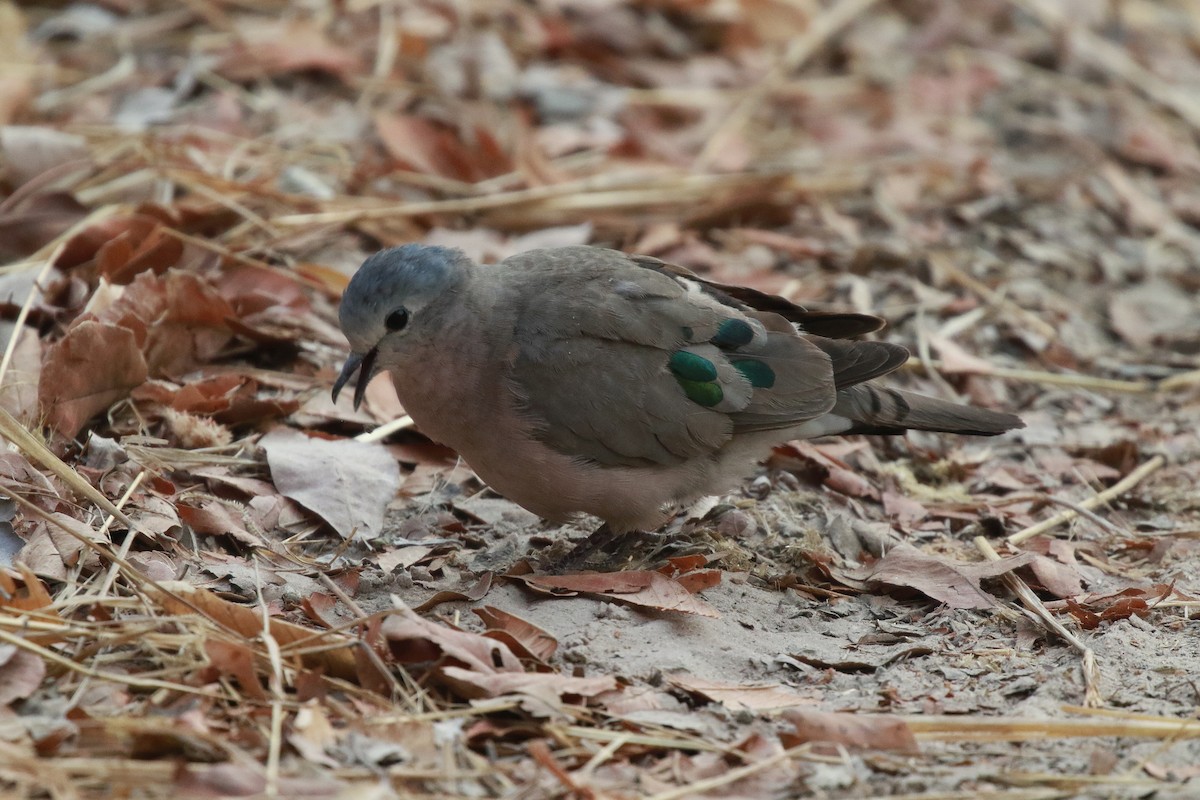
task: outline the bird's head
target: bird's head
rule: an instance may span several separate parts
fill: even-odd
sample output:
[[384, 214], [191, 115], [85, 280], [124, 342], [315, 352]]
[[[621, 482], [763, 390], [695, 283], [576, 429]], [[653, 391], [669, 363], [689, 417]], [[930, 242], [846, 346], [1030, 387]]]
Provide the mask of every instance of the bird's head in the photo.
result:
[[369, 257], [354, 275], [344, 293], [339, 312], [340, 325], [351, 346], [351, 352], [333, 388], [333, 400], [357, 370], [359, 375], [354, 394], [354, 408], [359, 407], [368, 383], [380, 369], [400, 360], [405, 349], [436, 323], [436, 300], [447, 298], [468, 275], [472, 262], [459, 250], [415, 244], [409, 244], [384, 250]]

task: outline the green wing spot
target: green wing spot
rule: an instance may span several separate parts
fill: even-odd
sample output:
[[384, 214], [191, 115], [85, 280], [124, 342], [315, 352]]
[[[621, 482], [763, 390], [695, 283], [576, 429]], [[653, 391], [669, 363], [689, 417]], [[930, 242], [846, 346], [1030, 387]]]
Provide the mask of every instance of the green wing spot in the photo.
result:
[[669, 360], [669, 366], [672, 372], [681, 380], [700, 382], [707, 382], [717, 380], [717, 367], [709, 360], [691, 352], [680, 350], [672, 354]]
[[723, 400], [723, 391], [718, 384], [710, 382], [702, 382], [680, 378], [676, 379], [684, 390], [689, 399], [701, 406], [710, 407], [717, 405]]
[[753, 340], [754, 334], [753, 328], [743, 320], [735, 319], [727, 319], [721, 323], [716, 334], [710, 341], [719, 347], [730, 349], [745, 346]]
[[746, 377], [754, 388], [770, 388], [774, 385], [776, 378], [774, 371], [763, 361], [746, 359], [732, 360], [732, 365]]

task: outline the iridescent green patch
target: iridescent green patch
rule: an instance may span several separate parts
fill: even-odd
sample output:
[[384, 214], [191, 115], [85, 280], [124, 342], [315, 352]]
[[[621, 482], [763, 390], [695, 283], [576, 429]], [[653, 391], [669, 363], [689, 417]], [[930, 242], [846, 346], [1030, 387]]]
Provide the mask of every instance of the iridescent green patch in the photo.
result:
[[776, 380], [776, 376], [773, 370], [763, 361], [747, 359], [732, 360], [732, 365], [748, 379], [754, 388], [771, 388]]
[[741, 347], [752, 342], [754, 335], [754, 330], [747, 322], [737, 319], [727, 319], [720, 324], [716, 335], [710, 341], [719, 347], [729, 349]]
[[685, 392], [689, 399], [701, 406], [708, 407], [715, 406], [723, 400], [723, 391], [718, 384], [710, 382], [703, 382], [677, 378], [678, 382]]
[[669, 360], [669, 368], [678, 378], [691, 381], [703, 382], [714, 381], [717, 377], [717, 368], [710, 360], [691, 352], [681, 350], [672, 354]]

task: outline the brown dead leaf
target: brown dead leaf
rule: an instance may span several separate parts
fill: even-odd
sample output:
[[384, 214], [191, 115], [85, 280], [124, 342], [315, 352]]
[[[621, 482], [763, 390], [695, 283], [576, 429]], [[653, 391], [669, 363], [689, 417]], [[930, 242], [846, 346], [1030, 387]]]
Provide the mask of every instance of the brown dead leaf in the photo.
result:
[[0, 609], [10, 609], [19, 616], [21, 612], [34, 611], [56, 617], [59, 613], [51, 608], [53, 600], [44, 583], [26, 566], [18, 564], [19, 578], [8, 570], [0, 570]]
[[326, 521], [344, 538], [355, 536], [374, 537], [382, 532], [386, 505], [395, 497], [400, 485], [399, 466], [382, 445], [351, 440], [330, 440], [311, 437], [289, 428], [277, 428], [261, 439], [259, 444], [266, 453], [273, 480], [280, 493], [294, 500]]
[[1167, 597], [1173, 592], [1173, 588], [1166, 585], [1157, 585], [1149, 589], [1131, 588], [1115, 594], [1099, 596], [1067, 597], [1064, 602], [1067, 609], [1085, 630], [1092, 630], [1104, 623], [1128, 618], [1132, 616], [1146, 617], [1153, 606]]
[[126, 228], [102, 244], [95, 253], [96, 273], [117, 285], [129, 284], [140, 272], [149, 271], [160, 274], [178, 263], [183, 253], [183, 244], [178, 238], [165, 233], [163, 227], [158, 221], [147, 217], [136, 216], [126, 218]]
[[236, 513], [234, 504], [222, 502], [215, 497], [199, 495], [189, 498], [176, 504], [180, 518], [199, 535], [223, 536], [227, 535], [242, 543], [252, 547], [265, 547], [266, 544], [259, 535], [250, 532], [243, 521], [241, 513]]
[[65, 437], [73, 438], [93, 416], [125, 397], [148, 377], [147, 365], [133, 332], [126, 328], [94, 321], [84, 321], [72, 327], [63, 338], [48, 349], [39, 382], [39, 402], [48, 424]]
[[[228, 675], [236, 680], [242, 692], [251, 699], [262, 702], [267, 696], [256, 671], [254, 651], [242, 643], [208, 638], [204, 643], [204, 649], [212, 668], [219, 675]], [[214, 680], [216, 675], [207, 679]]]
[[890, 491], [884, 491], [881, 496], [884, 511], [900, 529], [908, 530], [929, 516], [929, 510], [921, 503], [903, 494]]
[[310, 19], [293, 18], [275, 21], [257, 21], [239, 26], [239, 41], [224, 52], [221, 56], [217, 71], [227, 79], [238, 82], [255, 80], [309, 70], [327, 72], [343, 80], [350, 78], [362, 67], [354, 52], [332, 42], [318, 22]]
[[225, 267], [216, 279], [216, 287], [221, 296], [229, 303], [237, 316], [242, 317], [261, 312], [273, 306], [281, 305], [301, 312], [312, 307], [299, 281], [292, 275], [262, 266], [238, 263]]
[[46, 526], [46, 534], [54, 545], [64, 565], [74, 568], [82, 562], [89, 569], [93, 569], [99, 565], [99, 558], [96, 552], [84, 543], [88, 541], [98, 544], [109, 544], [108, 538], [86, 523], [68, 515], [57, 512], [52, 512]]
[[[3, 376], [3, 382], [0, 386], [0, 405], [19, 421], [32, 427], [38, 414], [38, 387], [43, 360], [43, 344], [32, 328], [22, 326], [7, 372]], [[7, 346], [10, 337], [17, 334], [17, 329], [10, 324], [0, 323], [0, 342]]]
[[482, 621], [488, 630], [484, 635], [504, 642], [520, 657], [546, 662], [553, 658], [559, 644], [556, 638], [541, 628], [513, 614], [492, 606], [471, 609]]
[[[232, 630], [248, 638], [254, 638], [262, 632], [263, 621], [260, 609], [234, 604], [210, 592], [182, 581], [166, 581], [153, 588], [164, 592], [155, 592], [158, 601], [164, 610], [175, 615], [201, 614], [209, 618], [219, 627]], [[271, 635], [285, 651], [294, 643], [304, 642], [305, 652], [300, 658], [306, 666], [323, 670], [326, 675], [354, 681], [358, 676], [353, 652], [359, 647], [356, 641], [340, 633], [314, 631], [279, 619], [271, 618], [268, 623]], [[328, 647], [340, 644], [344, 647]]]
[[494, 573], [489, 571], [482, 574], [475, 584], [464, 591], [456, 591], [450, 590], [440, 591], [413, 609], [419, 613], [426, 611], [442, 603], [459, 601], [476, 602], [484, 597], [490, 591], [493, 581]]
[[833, 713], [809, 709], [788, 709], [781, 716], [795, 727], [795, 732], [781, 734], [781, 741], [788, 748], [811, 742], [837, 744], [855, 751], [870, 750], [883, 750], [911, 754], [919, 753], [920, 749], [912, 731], [902, 719], [881, 715], [840, 713]]
[[688, 591], [695, 594], [709, 588], [719, 585], [721, 581], [721, 570], [711, 569], [703, 570], [697, 569], [708, 562], [707, 556], [699, 554], [669, 558], [667, 564], [661, 567], [657, 571], [676, 582]]
[[62, 192], [40, 192], [16, 204], [0, 215], [0, 261], [7, 262], [27, 257], [68, 230], [86, 216], [87, 208], [78, 202], [72, 195]]
[[954, 608], [989, 608], [997, 604], [997, 600], [981, 588], [982, 579], [994, 578], [1032, 562], [1037, 556], [1031, 552], [994, 561], [971, 563], [952, 562], [941, 557], [927, 554], [908, 544], [899, 544], [874, 564], [852, 570], [830, 569], [835, 578], [849, 586], [860, 589], [881, 585], [909, 587]]
[[0, 708], [6, 708], [15, 701], [27, 698], [41, 685], [46, 673], [46, 668], [43, 659], [35, 654], [6, 643], [0, 643]]
[[[503, 672], [483, 673], [455, 666], [447, 666], [442, 671], [464, 697], [471, 699], [512, 695], [524, 695], [540, 701], [543, 705], [553, 709], [558, 707], [563, 697], [591, 697], [617, 689], [617, 682], [615, 676], [575, 677], [554, 673], [527, 673]], [[529, 709], [536, 714], [539, 709], [535, 706]]]
[[796, 441], [775, 448], [769, 464], [773, 467], [785, 469], [811, 482], [823, 485], [832, 490], [851, 497], [865, 497], [878, 500], [881, 492], [866, 478], [846, 464], [837, 453], [807, 441]]
[[428, 664], [440, 667], [458, 665], [478, 674], [487, 675], [499, 672], [523, 673], [524, 669], [516, 656], [502, 643], [482, 635], [463, 631], [422, 618], [411, 609], [402, 606], [386, 618], [381, 627], [381, 633], [389, 647], [393, 658], [399, 663], [409, 665]]
[[473, 146], [468, 146], [449, 128], [424, 118], [409, 115], [381, 114], [375, 117], [376, 131], [389, 154], [404, 167], [417, 172], [473, 182], [504, 173], [511, 169], [511, 162], [497, 146], [494, 139], [482, 129], [475, 129]]
[[299, 405], [299, 400], [280, 391], [264, 390], [260, 383], [252, 377], [232, 371], [205, 376], [203, 370], [199, 373], [189, 373], [187, 382], [180, 384], [163, 380], [148, 381], [131, 394], [134, 401], [154, 403], [183, 414], [199, 415], [225, 425], [237, 426], [267, 420], [280, 419], [295, 411]]
[[160, 276], [147, 271], [137, 275], [115, 301], [97, 313], [97, 320], [128, 328], [134, 333], [144, 354], [149, 373], [157, 377], [181, 376], [195, 367], [213, 361], [234, 335], [228, 323], [234, 314], [232, 308], [207, 281], [194, 273], [171, 270]]
[[434, 552], [435, 547], [426, 545], [408, 545], [379, 553], [375, 558], [375, 563], [383, 574], [388, 574], [399, 568], [407, 569], [427, 558]]
[[719, 612], [709, 604], [692, 594], [676, 581], [654, 571], [629, 571], [610, 573], [586, 573], [574, 575], [534, 575], [512, 576], [534, 590], [553, 595], [589, 594], [641, 607], [671, 612], [687, 613], [713, 618], [720, 618]]
[[[106, 246], [113, 242], [120, 242], [111, 248], [104, 260], [110, 270], [118, 268], [132, 257], [135, 248], [139, 248], [151, 233], [156, 231], [162, 224], [155, 217], [136, 214], [108, 217], [92, 224], [77, 233], [68, 240], [56, 263], [57, 268], [69, 270], [91, 263], [98, 263]], [[120, 253], [125, 253], [125, 261], [120, 260]], [[127, 277], [132, 278], [135, 273], [131, 271]], [[122, 284], [129, 283], [123, 279]]]
[[1043, 588], [1048, 592], [1059, 598], [1068, 598], [1080, 595], [1083, 591], [1083, 577], [1075, 567], [1043, 556], [1038, 555], [1030, 563], [1030, 568]]
[[708, 680], [686, 674], [681, 673], [670, 675], [669, 683], [691, 694], [702, 696], [710, 701], [719, 703], [732, 711], [742, 710], [763, 711], [805, 705], [812, 705], [813, 701], [781, 688], [779, 684], [733, 684]]

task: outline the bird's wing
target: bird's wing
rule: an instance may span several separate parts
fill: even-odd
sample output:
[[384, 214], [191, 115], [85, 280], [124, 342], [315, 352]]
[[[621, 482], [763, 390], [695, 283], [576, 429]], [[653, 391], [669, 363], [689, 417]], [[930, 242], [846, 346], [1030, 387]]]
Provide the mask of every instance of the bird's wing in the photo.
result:
[[511, 258], [498, 267], [507, 271], [504, 282], [517, 290], [519, 309], [514, 315], [514, 345], [507, 357], [510, 382], [543, 441], [561, 452], [606, 465], [672, 464], [714, 453], [739, 431], [784, 429], [829, 412], [836, 398], [835, 376], [827, 353], [800, 335], [787, 319], [714, 296], [703, 284], [616, 253], [588, 248], [563, 248], [552, 253], [531, 253]]
[[766, 293], [747, 287], [713, 281], [702, 277], [685, 268], [667, 263], [653, 257], [636, 255], [629, 258], [640, 265], [700, 284], [705, 292], [726, 304], [754, 311], [774, 314], [798, 326], [802, 332], [827, 338], [844, 339], [878, 331], [886, 325], [884, 318], [873, 315], [849, 312], [819, 311], [808, 309], [780, 296]]

